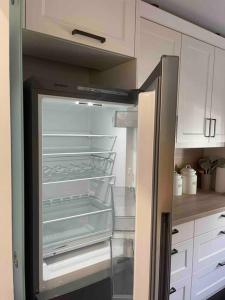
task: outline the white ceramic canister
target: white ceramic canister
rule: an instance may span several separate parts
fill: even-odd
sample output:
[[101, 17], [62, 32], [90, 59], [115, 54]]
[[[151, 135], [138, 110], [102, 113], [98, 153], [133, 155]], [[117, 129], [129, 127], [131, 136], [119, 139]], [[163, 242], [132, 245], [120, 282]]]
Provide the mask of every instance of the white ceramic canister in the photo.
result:
[[174, 177], [173, 186], [173, 190], [174, 196], [181, 196], [182, 194], [182, 176], [175, 171], [174, 172]]
[[196, 171], [193, 169], [192, 169], [191, 165], [186, 165], [186, 167], [181, 170], [182, 178], [183, 179], [182, 182], [183, 194], [187, 194], [192, 195], [196, 194], [197, 190], [197, 178]]

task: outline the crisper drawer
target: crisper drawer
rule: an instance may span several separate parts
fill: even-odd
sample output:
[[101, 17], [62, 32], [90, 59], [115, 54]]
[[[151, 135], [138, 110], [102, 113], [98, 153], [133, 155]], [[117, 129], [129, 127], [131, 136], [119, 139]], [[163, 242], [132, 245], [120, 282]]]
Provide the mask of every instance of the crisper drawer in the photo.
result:
[[50, 256], [96, 243], [107, 239], [112, 236], [113, 218], [112, 192], [111, 183], [112, 177], [101, 179], [84, 180], [63, 184], [62, 186], [58, 184], [44, 186], [43, 191], [42, 216], [43, 248], [44, 257]]
[[191, 276], [192, 268], [192, 263], [193, 245], [193, 241], [192, 239], [178, 244], [173, 245], [171, 253], [171, 281], [172, 283], [184, 278]]
[[191, 292], [191, 277], [190, 277], [182, 280], [180, 280], [175, 283], [171, 284], [170, 292], [170, 296], [169, 299], [172, 300], [190, 300]]
[[218, 263], [218, 262], [209, 265], [204, 269], [202, 269], [199, 273], [194, 275], [192, 278], [192, 295], [191, 299], [194, 300], [204, 300], [209, 298], [225, 287], [225, 267], [221, 265], [225, 264], [225, 257], [224, 255], [224, 260]]
[[196, 220], [195, 223], [195, 236], [197, 236], [210, 231], [218, 227], [224, 226], [225, 228], [225, 211], [223, 212], [222, 212], [215, 214], [202, 218]]
[[172, 244], [176, 244], [184, 241], [193, 238], [194, 232], [194, 221], [190, 221], [192, 222], [189, 222], [175, 226], [173, 226], [172, 231]]
[[199, 236], [194, 238], [194, 246], [193, 267], [193, 271], [196, 273], [200, 271], [201, 269], [205, 268], [211, 264], [215, 262], [218, 262], [225, 259], [225, 226], [224, 226]]

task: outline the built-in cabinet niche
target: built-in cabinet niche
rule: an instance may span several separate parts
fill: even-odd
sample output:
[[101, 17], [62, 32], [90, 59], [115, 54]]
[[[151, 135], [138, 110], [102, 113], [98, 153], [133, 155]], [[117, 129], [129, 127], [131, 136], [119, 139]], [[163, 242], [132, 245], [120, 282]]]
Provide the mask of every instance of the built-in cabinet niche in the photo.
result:
[[133, 89], [136, 87], [136, 71], [135, 73], [136, 63], [134, 59], [109, 68], [108, 69], [100, 70], [75, 65], [33, 56], [27, 55], [23, 55], [23, 79], [26, 80], [32, 78], [39, 82], [43, 88], [54, 90], [61, 89], [64, 87], [73, 87], [77, 85], [92, 86], [108, 88]]

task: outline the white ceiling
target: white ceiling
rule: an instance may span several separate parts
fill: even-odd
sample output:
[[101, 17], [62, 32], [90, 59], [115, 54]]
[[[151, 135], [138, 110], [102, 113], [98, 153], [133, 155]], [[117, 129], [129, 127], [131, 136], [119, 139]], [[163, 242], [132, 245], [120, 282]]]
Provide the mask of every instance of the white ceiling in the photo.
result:
[[219, 33], [221, 35], [225, 37], [225, 0], [145, 0], [145, 2], [156, 4], [162, 9], [167, 11], [182, 18], [192, 22], [193, 23], [205, 28], [215, 33]]

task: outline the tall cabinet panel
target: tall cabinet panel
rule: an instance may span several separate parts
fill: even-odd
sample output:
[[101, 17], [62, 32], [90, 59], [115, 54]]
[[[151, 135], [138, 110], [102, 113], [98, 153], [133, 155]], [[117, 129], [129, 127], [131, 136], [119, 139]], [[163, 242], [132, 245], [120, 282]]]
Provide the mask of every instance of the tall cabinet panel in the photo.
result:
[[214, 75], [213, 82], [212, 103], [211, 116], [212, 120], [211, 129], [211, 134], [214, 138], [211, 139], [211, 142], [217, 144], [221, 144], [225, 142], [225, 77], [224, 73], [225, 67], [225, 51], [221, 49], [217, 48], [215, 48], [215, 52]]
[[138, 57], [138, 88], [142, 85], [149, 75], [154, 69], [158, 63], [162, 55], [175, 55], [180, 56], [181, 40], [181, 34], [173, 30], [167, 28], [145, 19], [141, 17], [140, 24], [140, 38], [139, 36], [140, 41], [137, 55]]
[[26, 29], [32, 30], [79, 43], [132, 56], [134, 55], [135, 12], [135, 0], [77, 0], [67, 0], [66, 5], [64, 0], [44, 0], [40, 1], [32, 0], [26, 0]]
[[210, 111], [211, 105], [212, 83], [213, 72], [214, 52], [214, 47], [188, 36], [182, 35], [182, 48], [181, 52], [180, 75], [179, 97], [178, 118], [178, 125], [177, 140], [178, 146], [190, 146], [188, 147], [208, 146], [209, 140], [208, 136], [210, 135]]

